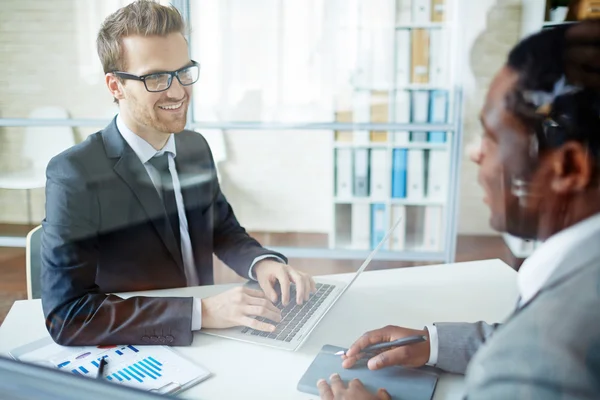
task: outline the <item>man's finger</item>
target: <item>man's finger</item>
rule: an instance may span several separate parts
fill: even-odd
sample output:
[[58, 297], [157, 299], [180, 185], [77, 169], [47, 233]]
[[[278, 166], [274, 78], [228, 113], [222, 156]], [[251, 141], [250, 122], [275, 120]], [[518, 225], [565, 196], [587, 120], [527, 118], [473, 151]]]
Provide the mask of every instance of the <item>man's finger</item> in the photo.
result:
[[243, 309], [244, 314], [248, 316], [253, 316], [262, 317], [277, 323], [281, 322], [281, 314], [279, 310], [275, 311], [265, 307], [257, 305], [245, 305]]
[[286, 268], [281, 268], [277, 273], [275, 277], [279, 282], [280, 286], [281, 294], [282, 298], [281, 300], [283, 305], [288, 305], [290, 298], [290, 280]]
[[341, 394], [345, 389], [344, 384], [339, 374], [335, 373], [331, 375], [330, 380], [330, 385], [334, 395], [335, 396], [341, 395]]
[[312, 293], [317, 293], [316, 284], [314, 280], [311, 276], [309, 276], [310, 284]]
[[319, 394], [322, 400], [334, 400], [334, 396], [333, 392], [331, 388], [325, 379], [320, 379], [317, 383], [317, 387], [319, 391]]
[[308, 291], [307, 282], [303, 278], [303, 277], [299, 272], [292, 269], [290, 271], [290, 275], [291, 281], [296, 284], [296, 298], [295, 300], [298, 305], [302, 304], [305, 299], [308, 300], [307, 295]]
[[251, 289], [247, 287], [243, 287], [243, 292], [249, 296], [260, 298], [265, 298], [265, 294], [263, 291], [259, 290]]
[[256, 330], [267, 332], [273, 332], [276, 328], [274, 325], [259, 321], [253, 318], [247, 316], [243, 316], [241, 319], [241, 325], [249, 327]]
[[390, 335], [385, 333], [388, 328], [383, 328], [376, 330], [370, 331], [361, 336], [348, 350], [345, 354], [349, 357], [356, 356], [366, 347], [373, 344], [390, 341]]
[[391, 395], [385, 390], [386, 389], [380, 388], [377, 393], [377, 398], [380, 400], [392, 400], [392, 399]]
[[271, 301], [265, 298], [258, 298], [249, 296], [245, 298], [245, 304], [251, 305], [255, 305], [264, 307], [272, 311], [280, 314], [281, 312]]
[[259, 280], [259, 284], [264, 293], [263, 296], [271, 300], [272, 303], [276, 303], [278, 299], [278, 296], [276, 291], [273, 286], [273, 283], [268, 279], [262, 279], [264, 280]]
[[409, 346], [404, 346], [383, 352], [372, 358], [368, 362], [368, 368], [371, 370], [375, 370], [387, 367], [394, 365], [403, 365], [409, 362], [409, 353], [407, 350]]
[[356, 390], [364, 389], [364, 386], [360, 380], [355, 378], [349, 384], [349, 388], [352, 388]]

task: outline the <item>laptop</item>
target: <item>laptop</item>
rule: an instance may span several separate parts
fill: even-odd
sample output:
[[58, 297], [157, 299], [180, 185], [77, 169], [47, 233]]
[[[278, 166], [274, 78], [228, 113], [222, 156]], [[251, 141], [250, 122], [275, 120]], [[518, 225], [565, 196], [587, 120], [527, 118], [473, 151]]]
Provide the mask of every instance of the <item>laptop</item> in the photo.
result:
[[[279, 301], [276, 305], [282, 312], [282, 321], [278, 323], [259, 317], [254, 317], [261, 321], [270, 323], [276, 326], [276, 330], [272, 332], [265, 332], [246, 327], [236, 327], [224, 329], [201, 329], [201, 333], [292, 351], [299, 349], [326, 314], [363, 272], [403, 218], [399, 218], [369, 255], [348, 283], [339, 281], [319, 278], [314, 278], [317, 291], [306, 301], [301, 305], [297, 305], [294, 300], [296, 296], [295, 285], [291, 285], [290, 302], [286, 307], [281, 302], [281, 295], [279, 291]], [[245, 284], [254, 289], [260, 290], [258, 283], [253, 281]]]

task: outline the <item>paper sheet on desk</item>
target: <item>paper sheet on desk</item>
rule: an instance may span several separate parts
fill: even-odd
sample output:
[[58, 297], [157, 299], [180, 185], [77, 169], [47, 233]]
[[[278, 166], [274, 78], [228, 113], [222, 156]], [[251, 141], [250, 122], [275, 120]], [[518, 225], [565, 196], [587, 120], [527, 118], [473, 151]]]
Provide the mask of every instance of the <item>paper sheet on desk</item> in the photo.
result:
[[210, 376], [210, 372], [204, 368], [193, 363], [182, 357], [166, 346], [133, 346], [129, 345], [111, 346], [103, 346], [67, 347], [58, 345], [48, 337], [10, 351], [11, 356], [20, 361], [34, 363], [56, 368], [73, 374], [96, 378], [100, 359], [105, 358], [107, 362], [103, 373], [104, 379], [116, 384], [128, 386], [141, 390], [158, 392], [164, 394], [176, 393], [186, 389], [202, 381]]

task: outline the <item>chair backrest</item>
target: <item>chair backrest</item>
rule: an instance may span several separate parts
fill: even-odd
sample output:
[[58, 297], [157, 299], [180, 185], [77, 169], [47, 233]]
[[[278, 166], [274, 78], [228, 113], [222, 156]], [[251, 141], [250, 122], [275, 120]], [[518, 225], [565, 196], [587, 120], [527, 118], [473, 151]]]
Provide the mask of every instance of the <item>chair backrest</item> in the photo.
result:
[[26, 268], [27, 290], [28, 300], [41, 298], [41, 285], [40, 281], [41, 271], [41, 244], [42, 226], [38, 226], [30, 231], [27, 236], [26, 243]]
[[[75, 138], [73, 129], [69, 126], [30, 126], [25, 129], [24, 147], [23, 145], [22, 156], [30, 161], [34, 170], [45, 171], [48, 163], [51, 158], [75, 144]], [[35, 109], [29, 114], [29, 118], [42, 119], [66, 119], [70, 117], [64, 108], [58, 107], [41, 107]]]

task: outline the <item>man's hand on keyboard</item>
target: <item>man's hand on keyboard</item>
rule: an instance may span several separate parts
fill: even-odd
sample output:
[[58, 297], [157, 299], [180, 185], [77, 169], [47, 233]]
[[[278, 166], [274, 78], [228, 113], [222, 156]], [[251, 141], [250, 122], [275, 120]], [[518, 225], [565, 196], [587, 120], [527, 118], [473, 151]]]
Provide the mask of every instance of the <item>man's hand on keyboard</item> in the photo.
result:
[[267, 296], [274, 303], [278, 303], [278, 294], [275, 287], [279, 284], [281, 292], [281, 300], [284, 306], [290, 302], [290, 284], [294, 283], [296, 287], [296, 303], [301, 304], [309, 299], [310, 292], [314, 293], [316, 290], [315, 282], [310, 276], [291, 267], [271, 259], [264, 259], [256, 264], [254, 268], [254, 272], [260, 286]]
[[[244, 287], [238, 287], [214, 296], [202, 299], [202, 328], [226, 328], [236, 326], [246, 326], [260, 331], [271, 332], [275, 330], [275, 324], [281, 321], [281, 311], [267, 299], [262, 291], [252, 289]], [[260, 321], [254, 318], [255, 316], [264, 318]]]

